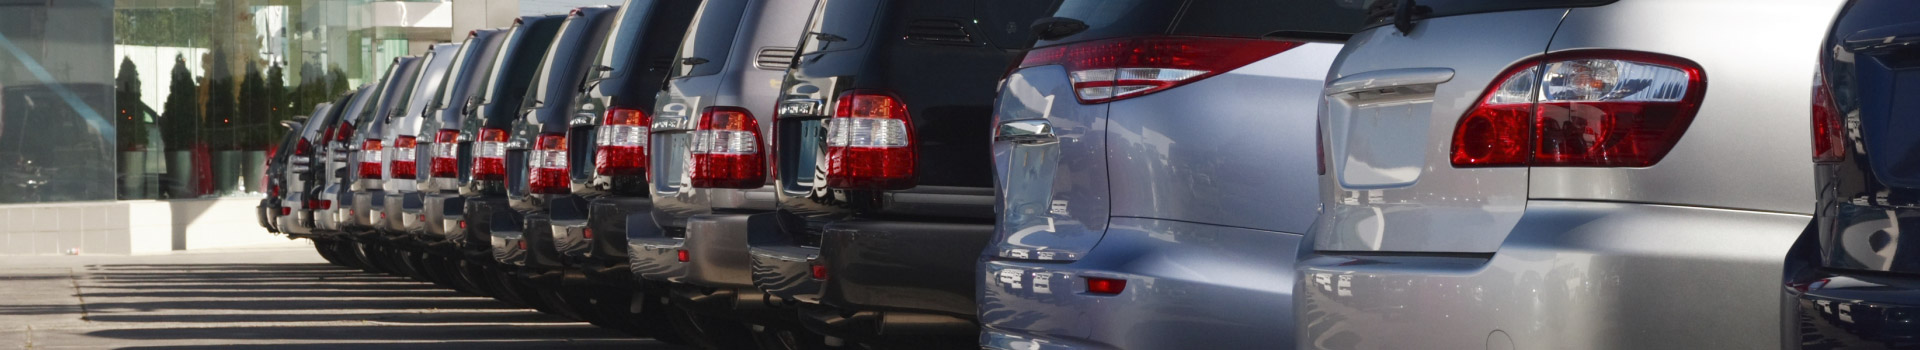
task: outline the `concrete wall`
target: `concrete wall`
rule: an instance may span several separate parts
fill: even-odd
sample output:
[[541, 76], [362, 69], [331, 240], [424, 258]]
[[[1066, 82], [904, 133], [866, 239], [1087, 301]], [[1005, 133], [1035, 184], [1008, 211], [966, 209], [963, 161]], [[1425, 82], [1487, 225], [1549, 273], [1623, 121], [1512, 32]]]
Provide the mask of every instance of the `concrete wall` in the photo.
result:
[[280, 235], [271, 234], [258, 225], [254, 210], [260, 199], [256, 197], [147, 201], [117, 201], [8, 205], [0, 205], [0, 252], [5, 255], [111, 254], [116, 255], [164, 253], [172, 251], [223, 248], [302, 246], [305, 242], [289, 240]]

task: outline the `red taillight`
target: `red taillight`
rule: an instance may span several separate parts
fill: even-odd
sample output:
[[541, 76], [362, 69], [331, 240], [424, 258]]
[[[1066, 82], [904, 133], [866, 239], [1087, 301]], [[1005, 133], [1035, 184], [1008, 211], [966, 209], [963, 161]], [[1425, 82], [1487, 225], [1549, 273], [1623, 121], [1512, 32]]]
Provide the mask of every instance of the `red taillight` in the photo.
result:
[[1845, 160], [1845, 132], [1841, 117], [1841, 113], [1833, 99], [1830, 86], [1824, 78], [1824, 73], [1817, 69], [1815, 77], [1811, 112], [1812, 120], [1813, 160], [1818, 163], [1830, 163]]
[[681, 249], [676, 251], [677, 257], [678, 262], [690, 262], [690, 256], [688, 250]]
[[310, 156], [313, 152], [312, 143], [303, 137], [298, 140], [294, 150], [293, 156], [302, 156], [300, 157]]
[[594, 239], [593, 230], [590, 228], [586, 228], [582, 230], [582, 238], [589, 240]]
[[1146, 95], [1220, 74], [1302, 45], [1298, 42], [1255, 39], [1208, 37], [1144, 37], [1101, 40], [1031, 50], [1022, 62], [1020, 68], [1048, 65], [1062, 65], [1067, 70], [1078, 100], [1084, 104], [1093, 104]]
[[526, 247], [528, 247], [527, 243], [525, 240], [521, 240], [516, 243], [518, 249], [523, 251], [529, 249]]
[[1451, 163], [1457, 167], [1535, 166], [1644, 167], [1654, 165], [1672, 149], [1693, 119], [1703, 98], [1706, 86], [1703, 70], [1692, 61], [1670, 56], [1639, 52], [1586, 50], [1555, 53], [1515, 65], [1502, 74], [1455, 127], [1450, 154]]
[[890, 94], [868, 91], [855, 90], [840, 94], [836, 109], [827, 126], [828, 170], [828, 187], [845, 189], [898, 190], [914, 187], [917, 156], [911, 120], [906, 106], [897, 98]]
[[607, 113], [596, 134], [595, 170], [597, 174], [611, 176], [637, 176], [646, 174], [649, 158], [647, 145], [649, 138], [649, 121], [647, 115], [639, 110], [620, 108], [612, 108]]
[[819, 280], [826, 280], [829, 276], [827, 267], [816, 262], [816, 263], [810, 266], [810, 274], [812, 278]]
[[342, 123], [335, 131], [329, 134], [332, 141], [344, 143], [348, 141], [355, 129], [353, 125], [349, 123]]
[[740, 107], [708, 107], [702, 114], [695, 130], [691, 135], [690, 152], [693, 158], [691, 181], [693, 186], [699, 188], [735, 188], [748, 189], [761, 187], [765, 182], [765, 160], [759, 126], [752, 113]]
[[282, 186], [275, 184], [269, 186], [270, 192], [270, 197], [281, 197], [282, 191]]
[[474, 162], [472, 170], [472, 178], [478, 180], [491, 180], [495, 181], [504, 180], [505, 176], [505, 159], [507, 135], [505, 129], [491, 128], [480, 128], [474, 144]]
[[375, 179], [382, 178], [384, 174], [382, 167], [383, 154], [384, 147], [381, 139], [368, 139], [363, 142], [360, 150], [361, 156], [359, 163], [359, 176], [363, 179]]
[[397, 136], [394, 142], [394, 146], [391, 150], [393, 154], [391, 164], [394, 179], [412, 179], [416, 178], [417, 172], [416, 164], [417, 155], [416, 151], [417, 141], [414, 136]]
[[568, 167], [566, 135], [558, 133], [546, 133], [538, 136], [531, 151], [528, 155], [529, 165], [529, 185], [531, 193], [550, 194], [567, 194], [569, 184], [567, 175]]
[[332, 200], [309, 200], [305, 202], [308, 210], [326, 210], [331, 208]]
[[437, 132], [432, 144], [430, 164], [429, 163], [430, 176], [436, 178], [453, 178], [458, 176], [458, 166], [457, 159], [458, 145], [457, 141], [459, 132], [453, 129], [444, 129]]
[[280, 208], [280, 216], [286, 216], [291, 215], [292, 210], [291, 207], [284, 207], [284, 206]]
[[1126, 279], [1117, 279], [1094, 277], [1086, 277], [1087, 287], [1087, 292], [1091, 294], [1118, 294], [1124, 291], [1127, 283]]

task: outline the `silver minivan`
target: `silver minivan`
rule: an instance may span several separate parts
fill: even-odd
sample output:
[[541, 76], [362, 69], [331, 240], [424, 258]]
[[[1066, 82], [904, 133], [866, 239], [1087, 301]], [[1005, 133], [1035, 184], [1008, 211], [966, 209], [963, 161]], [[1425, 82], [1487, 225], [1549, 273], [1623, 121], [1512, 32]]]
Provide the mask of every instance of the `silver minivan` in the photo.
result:
[[1276, 349], [1292, 343], [1291, 285], [1296, 249], [1314, 219], [1318, 193], [1313, 132], [1319, 92], [1343, 40], [1359, 28], [1362, 12], [1321, 0], [1258, 1], [1066, 0], [1032, 28], [1039, 40], [999, 87], [993, 148], [998, 231], [981, 259], [977, 282], [982, 347], [993, 349]]
[[1380, 0], [1369, 3], [1368, 27], [1353, 37], [1335, 62], [1322, 98], [1322, 213], [1310, 231], [1294, 294], [1300, 349], [1610, 348], [1779, 349], [1782, 257], [1808, 222], [1813, 209], [1808, 122], [1809, 79], [1823, 30], [1841, 2], [1832, 0], [1421, 0]]

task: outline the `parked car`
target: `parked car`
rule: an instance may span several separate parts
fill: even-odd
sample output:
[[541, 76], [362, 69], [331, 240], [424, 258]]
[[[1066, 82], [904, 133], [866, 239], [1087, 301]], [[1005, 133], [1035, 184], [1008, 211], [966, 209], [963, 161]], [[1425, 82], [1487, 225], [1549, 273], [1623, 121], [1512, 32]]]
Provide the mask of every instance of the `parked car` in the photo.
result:
[[496, 284], [489, 282], [490, 276], [482, 265], [475, 263], [462, 247], [471, 239], [460, 223], [465, 198], [459, 194], [459, 178], [471, 170], [470, 140], [461, 140], [460, 129], [464, 121], [476, 112], [476, 106], [466, 102], [480, 95], [506, 35], [506, 29], [484, 29], [471, 31], [450, 65], [420, 127], [422, 138], [429, 131], [433, 131], [432, 141], [415, 157], [428, 160], [417, 170], [425, 176], [417, 176], [416, 187], [422, 195], [419, 212], [407, 212], [406, 218], [419, 221], [428, 238], [426, 250], [447, 259], [448, 267], [470, 284], [469, 288], [484, 295], [499, 297]]
[[386, 197], [383, 187], [385, 173], [382, 162], [384, 142], [380, 139], [387, 127], [386, 116], [404, 108], [403, 97], [410, 95], [417, 74], [424, 62], [417, 56], [396, 58], [387, 75], [380, 80], [381, 88], [372, 95], [368, 105], [356, 119], [353, 130], [342, 130], [348, 133], [345, 161], [346, 169], [339, 178], [341, 209], [335, 213], [341, 216], [338, 220], [345, 232], [368, 262], [380, 272], [411, 277], [418, 277], [400, 251], [391, 248], [383, 231], [385, 221], [383, 217]]
[[1777, 283], [1784, 254], [1810, 219], [1807, 116], [1809, 93], [1803, 73], [1815, 68], [1809, 55], [1840, 1], [1674, 1], [1638, 0], [1455, 1], [1370, 1], [1367, 22], [1336, 58], [1323, 98], [1323, 210], [1309, 234], [1293, 297], [1300, 348], [1779, 348], [1781, 294]]
[[[646, 111], [652, 116], [632, 123], [651, 126], [640, 140], [651, 144], [651, 193], [652, 209], [641, 218], [626, 223], [627, 244], [635, 277], [658, 285], [683, 314], [675, 325], [681, 336], [705, 348], [752, 348], [757, 339], [776, 349], [820, 340], [800, 327], [791, 308], [771, 307], [751, 279], [744, 224], [750, 215], [768, 213], [775, 207], [769, 183], [765, 126], [770, 128], [778, 87], [769, 83], [780, 81], [795, 51], [792, 45], [803, 35], [812, 1], [712, 0], [703, 2], [675, 57], [669, 56], [666, 84]], [[797, 340], [799, 344], [772, 344], [782, 340]]]
[[332, 113], [334, 102], [317, 103], [311, 114], [305, 118], [300, 127], [289, 130], [290, 145], [282, 147], [279, 155], [285, 155], [284, 159], [276, 160], [279, 166], [269, 169], [268, 175], [275, 184], [270, 187], [280, 202], [281, 212], [277, 219], [276, 226], [291, 238], [310, 238], [312, 231], [309, 212], [310, 208], [307, 204], [309, 188], [306, 174], [311, 173], [316, 163], [312, 161], [317, 150], [315, 146]]
[[344, 175], [347, 150], [344, 145], [350, 134], [357, 116], [370, 102], [373, 91], [377, 90], [378, 83], [369, 83], [356, 88], [336, 103], [336, 107], [326, 124], [319, 139], [314, 162], [316, 166], [306, 175], [309, 182], [309, 195], [314, 199], [308, 204], [311, 209], [310, 219], [317, 237], [345, 239], [337, 212], [341, 210], [340, 180]]
[[[432, 104], [455, 57], [460, 50], [462, 44], [439, 44], [429, 47], [422, 59], [422, 65], [414, 79], [413, 87], [401, 100], [403, 109], [396, 109], [384, 118], [385, 131], [381, 138], [383, 143], [380, 162], [383, 181], [381, 185], [388, 205], [381, 207], [382, 231], [397, 237], [410, 237], [412, 245], [431, 239], [425, 236], [425, 222], [408, 213], [419, 213], [423, 205], [423, 194], [419, 191], [418, 180], [430, 172], [431, 158], [420, 156], [431, 147], [422, 147], [422, 138], [430, 146], [434, 136], [424, 134], [421, 127], [427, 118], [428, 105]], [[409, 238], [397, 238], [404, 241]]]
[[1050, 2], [991, 0], [928, 2], [924, 1], [836, 0], [818, 4], [799, 53], [782, 84], [771, 143], [776, 157], [775, 186], [778, 210], [760, 225], [748, 225], [754, 285], [785, 301], [795, 302], [805, 327], [836, 339], [882, 347], [977, 347], [975, 271], [982, 251], [994, 234], [991, 132], [995, 84], [1019, 59], [1020, 51], [1031, 44], [1029, 25], [1052, 9]]
[[[575, 266], [563, 261], [555, 247], [555, 240], [562, 232], [584, 228], [586, 216], [586, 200], [570, 193], [568, 129], [574, 107], [571, 103], [580, 91], [587, 69], [609, 30], [615, 7], [598, 6], [577, 8], [566, 17], [527, 89], [523, 106], [508, 132], [506, 148], [506, 195], [510, 219], [503, 221], [498, 213], [492, 225], [495, 242], [496, 256], [517, 256], [518, 276], [536, 287], [540, 296], [571, 317], [617, 328], [626, 315], [626, 306], [612, 310], [598, 306], [611, 302], [624, 303], [631, 300], [631, 293], [590, 285], [580, 285], [584, 278]], [[519, 223], [521, 227], [506, 227], [503, 222]]]
[[[520, 250], [496, 237], [495, 227], [518, 235], [523, 226], [517, 213], [507, 206], [506, 190], [507, 172], [506, 146], [508, 130], [519, 116], [528, 89], [543, 57], [552, 43], [566, 15], [543, 15], [518, 17], [495, 55], [484, 89], [468, 101], [474, 111], [462, 123], [461, 138], [473, 141], [458, 150], [472, 162], [459, 183], [464, 206], [462, 215], [455, 225], [466, 229], [467, 241], [458, 243], [470, 261], [479, 265], [496, 285], [499, 298], [516, 301], [550, 312], [560, 311], [538, 297], [535, 290], [517, 275], [521, 264]], [[504, 251], [515, 255], [502, 256]], [[511, 222], [496, 226], [497, 222]]]
[[999, 86], [993, 151], [998, 227], [976, 275], [984, 349], [1025, 349], [1038, 343], [1068, 348], [1166, 349], [1179, 348], [1240, 349], [1284, 347], [1293, 343], [1292, 267], [1302, 236], [1314, 220], [1319, 194], [1314, 137], [1318, 102], [1326, 74], [1347, 37], [1358, 29], [1363, 12], [1324, 1], [1248, 1], [1066, 0], [1034, 26], [1037, 44]]
[[281, 126], [287, 129], [272, 156], [268, 157], [264, 173], [268, 194], [260, 202], [256, 209], [256, 214], [259, 224], [271, 233], [282, 233], [281, 217], [290, 216], [292, 207], [283, 204], [285, 183], [283, 178], [270, 174], [278, 174], [288, 166], [288, 160], [295, 149], [299, 133], [303, 127], [306, 118], [294, 118], [296, 119], [280, 122]]
[[610, 317], [627, 320], [623, 327], [634, 329], [637, 334], [677, 343], [679, 339], [668, 322], [671, 311], [659, 297], [665, 295], [664, 289], [640, 283], [631, 273], [627, 251], [626, 226], [628, 215], [644, 215], [652, 208], [647, 193], [646, 110], [652, 106], [656, 92], [661, 90], [677, 48], [701, 2], [697, 0], [627, 0], [614, 14], [605, 40], [586, 69], [586, 78], [572, 103], [568, 131], [570, 193], [588, 202], [586, 222], [556, 221], [555, 246], [562, 260], [578, 269], [586, 281], [634, 296], [625, 302], [611, 301], [600, 309], [614, 311]]
[[1789, 298], [1780, 317], [1783, 348], [1794, 349], [1920, 347], [1920, 261], [1903, 254], [1919, 251], [1917, 239], [1901, 234], [1920, 230], [1920, 137], [1913, 132], [1920, 117], [1909, 106], [1920, 97], [1912, 85], [1920, 44], [1920, 2], [1879, 0], [1851, 0], [1841, 10], [1820, 45], [1810, 111], [1816, 197], [1815, 214], [1786, 258], [1785, 290]]

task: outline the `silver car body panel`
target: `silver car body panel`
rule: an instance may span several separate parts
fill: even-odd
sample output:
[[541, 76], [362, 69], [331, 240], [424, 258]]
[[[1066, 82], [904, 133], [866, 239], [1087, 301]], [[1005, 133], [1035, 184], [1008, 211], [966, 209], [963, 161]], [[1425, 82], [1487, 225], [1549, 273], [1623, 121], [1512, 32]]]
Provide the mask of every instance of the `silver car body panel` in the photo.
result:
[[[1336, 89], [1324, 99], [1326, 171], [1340, 186], [1326, 205], [1325, 229], [1315, 239], [1315, 249], [1343, 251], [1396, 251], [1491, 252], [1499, 248], [1501, 235], [1488, 233], [1508, 231], [1519, 218], [1527, 196], [1528, 169], [1523, 167], [1462, 169], [1451, 166], [1448, 145], [1456, 123], [1496, 76], [1515, 62], [1542, 55], [1566, 9], [1543, 9], [1427, 19], [1420, 22], [1416, 36], [1402, 35], [1387, 26], [1355, 34], [1334, 65], [1329, 81]], [[1369, 89], [1356, 92], [1346, 86], [1366, 85]], [[1435, 40], [1426, 38], [1460, 38], [1464, 40]]]
[[[1455, 76], [1435, 86], [1434, 105], [1451, 104], [1452, 110], [1435, 114], [1423, 147], [1432, 160], [1413, 188], [1434, 184], [1432, 193], [1356, 186], [1338, 164], [1356, 150], [1392, 141], [1356, 142], [1345, 138], [1356, 118], [1348, 117], [1333, 87], [1326, 106], [1328, 175], [1322, 178], [1326, 211], [1308, 236], [1315, 250], [1302, 258], [1295, 295], [1299, 348], [1380, 349], [1411, 348], [1657, 348], [1766, 349], [1779, 347], [1782, 257], [1809, 220], [1813, 195], [1802, 186], [1810, 180], [1807, 116], [1810, 85], [1803, 72], [1813, 71], [1821, 30], [1837, 8], [1838, 1], [1625, 0], [1597, 7], [1483, 13], [1421, 20], [1407, 36], [1386, 25], [1358, 34], [1334, 68], [1336, 78], [1404, 68], [1450, 68]], [[1671, 152], [1653, 166], [1641, 168], [1581, 168], [1559, 167], [1453, 169], [1446, 154], [1455, 123], [1489, 86], [1493, 75], [1523, 56], [1489, 53], [1542, 50], [1532, 55], [1583, 49], [1625, 50], [1671, 55], [1699, 63], [1708, 86], [1700, 110]], [[1547, 46], [1498, 38], [1520, 30], [1517, 15], [1565, 11]], [[1397, 211], [1419, 220], [1374, 220]], [[1436, 169], [1459, 173], [1459, 177], [1433, 178]], [[1513, 220], [1511, 224], [1489, 225], [1488, 216]]]
[[[1013, 72], [1002, 85], [996, 112], [1001, 124], [995, 154], [1001, 224], [978, 276], [982, 347], [994, 349], [1252, 349], [1292, 343], [1292, 265], [1304, 232], [1315, 218], [1319, 182], [1313, 166], [1315, 111], [1326, 73], [1342, 45], [1311, 42], [1220, 75], [1145, 96], [1094, 105], [1078, 104], [1063, 68], [1043, 65]], [[1085, 276], [1129, 280], [1119, 295], [1087, 294]]]

